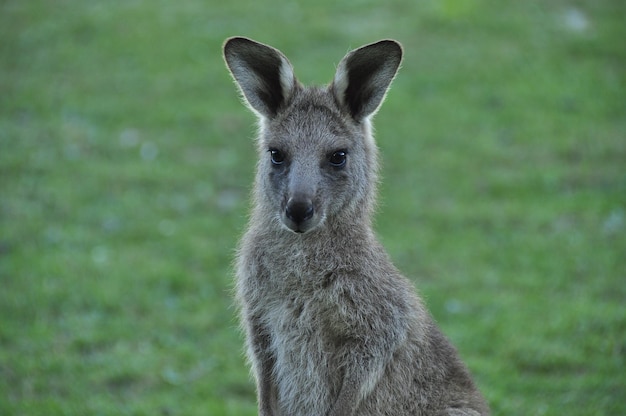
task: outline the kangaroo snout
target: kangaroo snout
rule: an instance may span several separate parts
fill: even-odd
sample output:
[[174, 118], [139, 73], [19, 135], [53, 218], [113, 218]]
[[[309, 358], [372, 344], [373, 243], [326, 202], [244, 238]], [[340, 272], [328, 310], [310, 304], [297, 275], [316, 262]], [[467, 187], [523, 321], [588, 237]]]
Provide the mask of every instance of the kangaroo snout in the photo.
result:
[[292, 160], [288, 176], [287, 186], [284, 193], [282, 218], [283, 224], [290, 230], [297, 233], [304, 233], [311, 230], [319, 224], [320, 220], [320, 205], [319, 207], [320, 199], [318, 193], [318, 181], [315, 170], [307, 160]]
[[287, 218], [291, 220], [297, 224], [300, 224], [312, 218], [314, 212], [313, 203], [309, 200], [295, 200], [291, 199], [288, 203], [285, 211]]
[[284, 212], [284, 223], [289, 229], [297, 233], [303, 233], [313, 228], [317, 224], [313, 219], [315, 211], [312, 199], [304, 196], [296, 196], [288, 199]]

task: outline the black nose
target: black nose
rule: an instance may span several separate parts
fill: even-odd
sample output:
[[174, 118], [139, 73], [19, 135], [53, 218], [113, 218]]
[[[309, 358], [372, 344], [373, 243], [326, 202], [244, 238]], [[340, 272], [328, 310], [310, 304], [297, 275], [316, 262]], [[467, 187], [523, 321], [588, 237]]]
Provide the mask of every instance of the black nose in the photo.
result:
[[312, 217], [314, 212], [313, 206], [311, 202], [306, 200], [297, 200], [295, 201], [290, 201], [287, 206], [286, 211], [286, 216], [292, 221], [297, 224], [301, 224]]

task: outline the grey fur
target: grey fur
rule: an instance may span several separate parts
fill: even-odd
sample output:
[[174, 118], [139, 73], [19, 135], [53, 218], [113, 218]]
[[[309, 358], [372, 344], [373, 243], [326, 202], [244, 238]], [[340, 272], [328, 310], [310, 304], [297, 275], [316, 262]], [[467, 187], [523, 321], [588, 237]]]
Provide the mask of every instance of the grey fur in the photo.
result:
[[224, 58], [248, 105], [259, 116], [259, 157], [250, 222], [238, 251], [236, 291], [258, 394], [260, 416], [430, 415], [488, 415], [489, 409], [455, 350], [434, 323], [409, 281], [397, 271], [374, 235], [371, 224], [377, 179], [377, 149], [371, 133], [370, 119], [380, 106], [401, 62], [403, 48], [395, 41], [385, 40], [353, 50], [339, 63], [333, 82], [327, 87], [303, 87], [295, 78], [291, 64], [280, 51], [246, 38], [234, 37], [224, 43]]

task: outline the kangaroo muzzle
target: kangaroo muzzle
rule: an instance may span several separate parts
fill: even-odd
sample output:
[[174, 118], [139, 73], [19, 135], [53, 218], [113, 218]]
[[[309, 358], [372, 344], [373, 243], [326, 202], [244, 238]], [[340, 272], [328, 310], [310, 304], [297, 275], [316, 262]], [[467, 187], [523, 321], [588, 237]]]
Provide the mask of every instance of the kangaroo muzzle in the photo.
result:
[[305, 233], [318, 225], [320, 221], [319, 206], [314, 202], [316, 197], [317, 191], [315, 172], [315, 167], [309, 165], [300, 161], [294, 161], [292, 164], [285, 196], [282, 215], [282, 223], [290, 230], [297, 233]]
[[296, 224], [302, 224], [306, 221], [310, 220], [313, 216], [314, 212], [313, 203], [309, 200], [294, 200], [292, 199], [287, 205], [285, 212], [287, 218], [292, 221]]
[[289, 199], [284, 210], [284, 224], [292, 231], [299, 233], [303, 233], [308, 231], [316, 225], [316, 222], [314, 218], [315, 214], [315, 209], [311, 198], [300, 196], [289, 198]]

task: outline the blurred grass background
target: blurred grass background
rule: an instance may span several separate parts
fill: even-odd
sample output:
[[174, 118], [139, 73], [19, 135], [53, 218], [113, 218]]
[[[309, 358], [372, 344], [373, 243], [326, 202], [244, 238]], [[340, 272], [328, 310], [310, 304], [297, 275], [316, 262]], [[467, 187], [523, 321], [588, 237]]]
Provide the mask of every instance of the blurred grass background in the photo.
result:
[[303, 4], [272, 1], [80, 1], [6, 0], [0, 3], [0, 415], [256, 415], [254, 388], [244, 361], [231, 295], [233, 250], [246, 222], [247, 198], [254, 171], [254, 118], [242, 106], [221, 59], [221, 44], [228, 35], [246, 35], [277, 47], [288, 55], [304, 83], [326, 83], [332, 78], [334, 66], [349, 49], [387, 36], [402, 41], [406, 54], [403, 67], [376, 121], [384, 174], [376, 228], [398, 267], [414, 280], [436, 319], [460, 350], [497, 415], [626, 415], [626, 48], [625, 3], [620, 0], [498, 2], [494, 0], [320, 1]]

